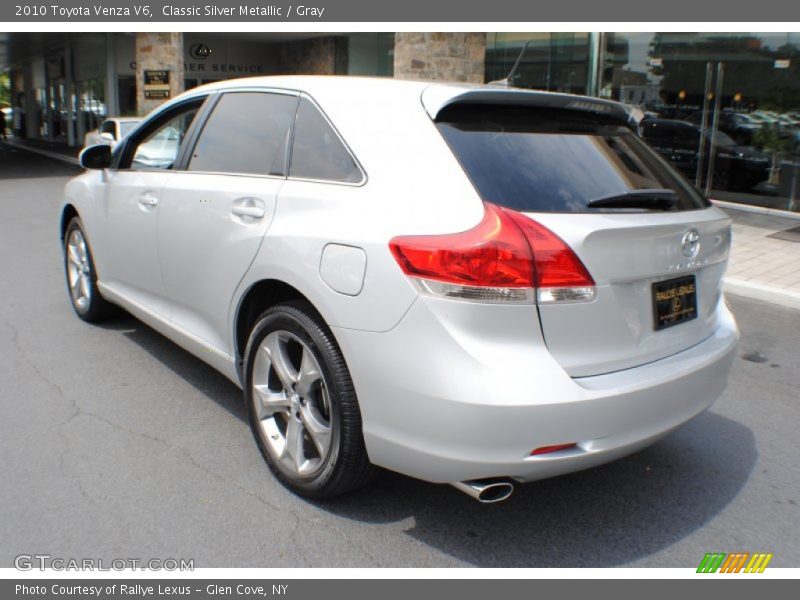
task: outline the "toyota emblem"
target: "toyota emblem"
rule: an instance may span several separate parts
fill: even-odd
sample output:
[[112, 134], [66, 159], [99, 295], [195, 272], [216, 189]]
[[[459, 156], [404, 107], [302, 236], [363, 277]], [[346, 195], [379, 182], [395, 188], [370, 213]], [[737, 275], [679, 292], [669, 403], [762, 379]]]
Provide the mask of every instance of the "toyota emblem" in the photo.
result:
[[685, 233], [681, 242], [683, 255], [689, 258], [693, 258], [697, 256], [700, 248], [700, 232], [696, 229], [692, 228]]

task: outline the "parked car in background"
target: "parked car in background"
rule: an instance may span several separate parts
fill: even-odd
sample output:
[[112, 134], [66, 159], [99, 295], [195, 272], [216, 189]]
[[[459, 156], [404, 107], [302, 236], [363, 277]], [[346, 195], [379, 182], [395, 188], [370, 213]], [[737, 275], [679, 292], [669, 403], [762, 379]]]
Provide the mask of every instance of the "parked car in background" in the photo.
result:
[[495, 87], [362, 78], [292, 76], [229, 80], [195, 88], [162, 105], [115, 148], [94, 145], [81, 152], [85, 172], [67, 183], [60, 221], [68, 297], [77, 316], [89, 323], [108, 316], [112, 303], [131, 312], [241, 386], [252, 434], [271, 471], [289, 488], [308, 497], [331, 497], [365, 484], [378, 466], [432, 482], [447, 483], [484, 502], [505, 500], [516, 482], [533, 481], [609, 462], [648, 446], [706, 410], [724, 390], [739, 335], [721, 290], [731, 242], [731, 218], [704, 198], [630, 129], [629, 115], [622, 105], [598, 98]]
[[764, 126], [769, 128], [778, 129], [779, 125], [779, 121], [776, 114], [766, 111], [755, 111], [748, 114], [748, 116], [752, 121], [761, 126]]
[[[753, 136], [762, 128], [763, 124], [753, 120], [747, 114], [730, 111], [722, 111], [719, 116], [719, 130], [727, 134], [738, 144], [746, 146], [752, 144]], [[703, 111], [698, 111], [684, 120], [698, 126], [702, 125]], [[713, 113], [709, 113], [707, 119], [707, 127], [713, 127]]]
[[140, 118], [126, 117], [115, 117], [104, 120], [98, 128], [85, 134], [84, 141], [84, 147], [88, 147], [94, 145], [104, 144], [113, 147], [129, 133], [141, 120]]
[[800, 115], [788, 113], [778, 115], [779, 126], [784, 129], [794, 130], [800, 127]]
[[[746, 191], [769, 178], [771, 156], [767, 153], [750, 146], [740, 145], [723, 131], [717, 131], [713, 180], [712, 185], [713, 189]], [[662, 119], [648, 119], [639, 124], [640, 135], [657, 151], [666, 158], [691, 181], [695, 181], [699, 155], [701, 131], [699, 126], [685, 121]], [[708, 165], [712, 133], [710, 129], [706, 131], [705, 165]]]

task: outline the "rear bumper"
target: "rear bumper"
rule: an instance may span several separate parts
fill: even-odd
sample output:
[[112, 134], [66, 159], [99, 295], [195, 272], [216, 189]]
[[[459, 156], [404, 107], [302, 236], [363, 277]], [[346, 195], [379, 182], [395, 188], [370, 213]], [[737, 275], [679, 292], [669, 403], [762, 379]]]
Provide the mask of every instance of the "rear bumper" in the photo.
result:
[[[470, 322], [469, 309], [457, 302], [419, 298], [396, 328], [383, 334], [340, 329], [334, 331], [352, 372], [361, 407], [368, 455], [374, 464], [421, 479], [440, 483], [504, 476], [521, 481], [531, 481], [587, 468], [619, 458], [649, 445], [709, 407], [724, 390], [738, 339], [737, 325], [723, 301], [719, 301], [718, 330], [700, 344], [672, 356], [638, 367], [594, 377], [570, 378], [546, 351], [532, 307], [492, 307], [493, 316], [482, 323]], [[575, 442], [577, 448], [531, 458], [533, 448]]]

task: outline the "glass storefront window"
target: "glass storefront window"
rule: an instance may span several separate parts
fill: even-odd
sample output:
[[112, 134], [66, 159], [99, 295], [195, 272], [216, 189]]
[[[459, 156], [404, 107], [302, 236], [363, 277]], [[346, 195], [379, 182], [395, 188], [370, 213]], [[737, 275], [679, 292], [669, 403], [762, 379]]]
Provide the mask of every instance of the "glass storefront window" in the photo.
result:
[[105, 102], [105, 79], [91, 79], [80, 83], [79, 112], [80, 117], [83, 121], [85, 131], [90, 131], [96, 129], [107, 116], [107, 108]]
[[[703, 186], [708, 182], [708, 163], [713, 163], [711, 177], [712, 198], [791, 210], [800, 210], [800, 33], [605, 33], [600, 70], [600, 95], [629, 104], [641, 118], [640, 131], [645, 138], [691, 180]], [[722, 78], [720, 99], [715, 96], [720, 62]], [[713, 153], [710, 146], [715, 127], [718, 132]], [[703, 174], [698, 172], [697, 161], [707, 168]], [[707, 128], [705, 136], [701, 135], [704, 121]], [[720, 112], [715, 123], [715, 107]]]
[[518, 66], [509, 83], [517, 87], [581, 94], [585, 94], [587, 89], [589, 46], [589, 33], [488, 33], [485, 62], [486, 81], [495, 81], [507, 78], [518, 58], [522, 55]]
[[394, 33], [354, 33], [347, 36], [348, 46], [348, 74], [366, 76], [392, 76], [394, 68], [393, 58], [394, 54]]

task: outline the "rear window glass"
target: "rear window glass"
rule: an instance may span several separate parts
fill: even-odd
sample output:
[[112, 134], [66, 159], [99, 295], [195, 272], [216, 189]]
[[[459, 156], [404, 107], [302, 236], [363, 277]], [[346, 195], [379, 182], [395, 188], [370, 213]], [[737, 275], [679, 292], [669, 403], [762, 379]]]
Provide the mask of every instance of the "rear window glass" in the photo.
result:
[[517, 210], [532, 212], [598, 212], [598, 208], [588, 208], [587, 204], [593, 200], [642, 189], [671, 189], [677, 192], [677, 200], [671, 210], [689, 210], [710, 206], [685, 179], [675, 171], [629, 129], [606, 118], [576, 111], [522, 107], [482, 105], [455, 105], [444, 109], [437, 119], [437, 126], [477, 190], [484, 200]]

